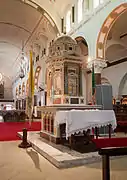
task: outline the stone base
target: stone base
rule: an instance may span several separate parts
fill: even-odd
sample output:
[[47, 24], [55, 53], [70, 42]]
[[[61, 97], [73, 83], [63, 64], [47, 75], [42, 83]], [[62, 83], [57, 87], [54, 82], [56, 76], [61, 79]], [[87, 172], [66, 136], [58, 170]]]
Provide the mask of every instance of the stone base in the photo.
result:
[[[82, 154], [77, 152], [69, 149], [65, 151], [64, 148], [66, 147], [62, 146], [62, 151], [57, 149], [43, 141], [43, 138], [40, 138], [40, 132], [28, 132], [28, 138], [27, 138], [30, 143], [34, 149], [38, 152], [54, 165], [58, 168], [69, 168], [73, 167], [80, 166], [91, 163], [96, 162], [101, 160], [101, 156], [97, 154], [99, 153], [97, 152], [88, 153]], [[22, 138], [22, 132], [21, 132], [17, 134]], [[57, 146], [59, 146], [58, 144]]]
[[60, 144], [60, 138], [57, 138], [44, 132], [40, 132], [40, 135], [41, 137], [46, 139], [47, 140], [56, 144]]

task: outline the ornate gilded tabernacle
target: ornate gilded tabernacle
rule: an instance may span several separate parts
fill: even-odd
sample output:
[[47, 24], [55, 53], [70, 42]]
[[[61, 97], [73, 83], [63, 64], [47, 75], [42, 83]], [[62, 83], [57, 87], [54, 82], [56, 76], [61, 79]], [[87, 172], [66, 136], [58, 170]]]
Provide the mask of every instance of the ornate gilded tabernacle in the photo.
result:
[[81, 56], [81, 51], [79, 46], [78, 45], [75, 40], [68, 36], [64, 36], [60, 37], [54, 42], [50, 45], [48, 58], [46, 62], [47, 66], [46, 74], [47, 94], [47, 105], [60, 104], [84, 104], [84, 100], [82, 92], [82, 64], [83, 56]]

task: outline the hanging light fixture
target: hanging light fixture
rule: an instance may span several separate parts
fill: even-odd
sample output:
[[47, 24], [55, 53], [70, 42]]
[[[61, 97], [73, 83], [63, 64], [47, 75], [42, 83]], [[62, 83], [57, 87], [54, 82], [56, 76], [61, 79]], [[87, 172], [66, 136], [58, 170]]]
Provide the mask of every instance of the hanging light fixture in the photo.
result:
[[21, 59], [20, 72], [19, 76], [22, 80], [25, 76], [25, 74], [23, 69], [24, 55], [23, 44], [22, 43], [22, 48]]
[[23, 68], [21, 66], [19, 77], [22, 79], [25, 77]]

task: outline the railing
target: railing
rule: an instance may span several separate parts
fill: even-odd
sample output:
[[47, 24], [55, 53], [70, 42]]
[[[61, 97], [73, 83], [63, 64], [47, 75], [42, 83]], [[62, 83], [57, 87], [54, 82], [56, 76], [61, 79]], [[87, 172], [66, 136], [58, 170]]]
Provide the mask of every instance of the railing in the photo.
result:
[[127, 147], [115, 148], [115, 147], [113, 148], [104, 148], [99, 150], [99, 155], [103, 156], [102, 157], [102, 172], [103, 180], [110, 180], [110, 157], [113, 156], [122, 156], [127, 155]]

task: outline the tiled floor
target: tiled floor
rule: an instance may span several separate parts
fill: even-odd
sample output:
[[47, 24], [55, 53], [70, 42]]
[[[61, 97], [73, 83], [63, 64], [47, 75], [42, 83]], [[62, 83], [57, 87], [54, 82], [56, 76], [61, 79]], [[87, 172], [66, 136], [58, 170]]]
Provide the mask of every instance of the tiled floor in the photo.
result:
[[[56, 168], [45, 159], [32, 149], [28, 149], [27, 151], [23, 149], [19, 149], [18, 147], [19, 141], [15, 142], [0, 142], [0, 180], [60, 180], [91, 180], [102, 180], [101, 175], [101, 163], [95, 163], [90, 165], [86, 165], [81, 167], [69, 169], [66, 169], [60, 170]], [[111, 161], [111, 165], [112, 169], [111, 174], [112, 177], [111, 180], [126, 180], [127, 178], [127, 157], [122, 157], [124, 158], [119, 158]]]

